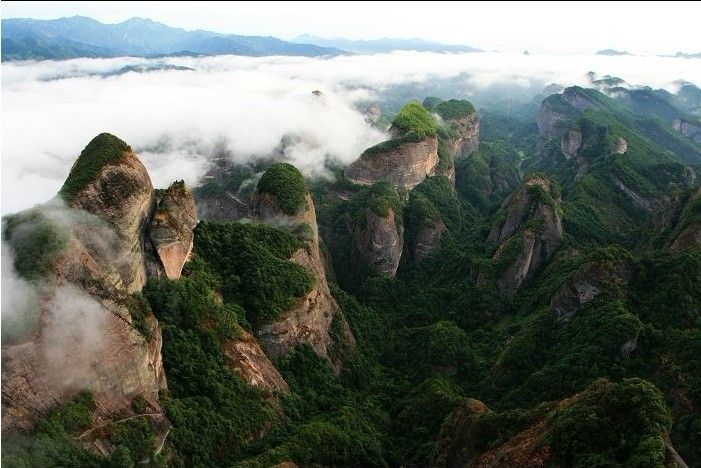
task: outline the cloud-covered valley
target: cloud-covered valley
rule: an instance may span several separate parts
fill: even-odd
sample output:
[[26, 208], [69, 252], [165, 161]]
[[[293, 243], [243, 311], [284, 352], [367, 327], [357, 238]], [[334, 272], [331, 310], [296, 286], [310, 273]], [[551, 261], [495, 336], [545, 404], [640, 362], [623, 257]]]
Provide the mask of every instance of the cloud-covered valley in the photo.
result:
[[[232, 56], [150, 59], [128, 58], [4, 63], [2, 69], [2, 214], [17, 211], [50, 199], [59, 189], [77, 155], [92, 137], [104, 131], [113, 133], [132, 145], [145, 163], [157, 188], [181, 178], [194, 185], [207, 168], [208, 156], [222, 151], [237, 160], [266, 156], [277, 147], [284, 136], [294, 136], [284, 155], [309, 175], [323, 174], [323, 161], [330, 159], [348, 164], [366, 148], [384, 139], [384, 134], [368, 125], [358, 110], [395, 86], [450, 80], [455, 97], [466, 97], [486, 106], [481, 93], [491, 88], [520, 89], [535, 96], [547, 83], [585, 84], [588, 70], [620, 77], [631, 83], [674, 90], [674, 81], [683, 79], [701, 86], [701, 60], [677, 58], [627, 56], [619, 57], [581, 55], [559, 56], [502, 54], [498, 53], [444, 54], [397, 52], [389, 54], [327, 58], [275, 57], [256, 58]], [[139, 74], [123, 67], [143, 66], [152, 68], [161, 65], [171, 68]], [[312, 90], [322, 90], [323, 98], [313, 95]]]

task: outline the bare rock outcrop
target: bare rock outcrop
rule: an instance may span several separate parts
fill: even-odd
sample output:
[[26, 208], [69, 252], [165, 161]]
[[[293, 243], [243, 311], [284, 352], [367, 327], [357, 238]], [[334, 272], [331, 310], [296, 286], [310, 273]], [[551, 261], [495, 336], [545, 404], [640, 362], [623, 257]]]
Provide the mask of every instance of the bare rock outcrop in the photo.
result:
[[105, 219], [113, 225], [118, 236], [120, 254], [118, 268], [124, 286], [131, 292], [140, 290], [145, 283], [146, 275], [143, 254], [143, 246], [144, 232], [155, 205], [155, 196], [150, 178], [144, 166], [128, 145], [112, 135], [102, 133], [90, 142], [74, 165], [61, 191], [69, 207], [81, 209]]
[[372, 103], [365, 108], [362, 113], [365, 118], [366, 122], [372, 125], [377, 125], [380, 119], [382, 114], [381, 109], [378, 103]]
[[[267, 354], [274, 359], [279, 358], [301, 343], [308, 343], [321, 356], [330, 358], [327, 350], [332, 340], [329, 331], [334, 317], [338, 316], [343, 322], [343, 326], [351, 337], [350, 330], [337, 303], [330, 292], [325, 272], [325, 263], [320, 251], [318, 229], [313, 201], [299, 171], [289, 164], [279, 163], [267, 170], [252, 197], [253, 212], [258, 221], [275, 226], [296, 234], [304, 241], [304, 245], [293, 254], [291, 260], [307, 269], [315, 279], [314, 285], [308, 293], [299, 299], [296, 305], [274, 321], [257, 325], [255, 332]], [[287, 181], [302, 199], [296, 206], [291, 206], [287, 201], [286, 194], [269, 188], [278, 187], [272, 177], [284, 180], [285, 174], [290, 177]]]
[[701, 123], [688, 121], [688, 120], [680, 118], [676, 118], [672, 124], [672, 128], [686, 137], [697, 143], [701, 144]]
[[[567, 322], [583, 308], [600, 296], [612, 297], [618, 294], [621, 288], [625, 287], [631, 280], [633, 275], [632, 265], [628, 256], [624, 252], [620, 252], [615, 258], [594, 256], [573, 273], [569, 277], [553, 296], [550, 303], [550, 309], [555, 315], [559, 322]], [[626, 347], [625, 352], [632, 352], [630, 348], [635, 344], [631, 343]]]
[[[154, 412], [163, 415], [157, 393], [167, 385], [161, 358], [161, 332], [157, 321], [131, 293], [141, 288], [144, 281], [143, 237], [145, 225], [153, 207], [154, 196], [149, 176], [136, 156], [125, 143], [111, 135], [103, 134], [92, 141], [78, 159], [60, 193], [65, 203], [58, 199], [17, 215], [9, 223], [5, 236], [17, 256], [24, 254], [13, 245], [14, 232], [25, 235], [35, 229], [50, 230], [63, 242], [55, 245], [43, 277], [32, 284], [38, 297], [36, 326], [32, 331], [10, 342], [3, 342], [3, 386], [2, 391], [3, 431], [29, 428], [56, 406], [66, 402], [83, 390], [91, 391], [97, 404], [98, 418], [107, 419], [116, 413], [131, 412], [131, 401], [137, 397], [145, 399]], [[135, 324], [131, 311], [140, 311], [141, 323]]]
[[387, 181], [398, 187], [413, 188], [424, 180], [426, 176], [433, 176], [439, 161], [437, 137], [430, 137], [419, 141], [401, 141], [394, 144], [395, 139], [389, 141], [387, 146], [378, 145], [368, 150], [346, 168], [344, 172], [345, 176], [356, 184], [370, 185], [379, 181]]
[[493, 257], [497, 270], [497, 285], [504, 294], [513, 295], [523, 282], [533, 277], [552, 256], [562, 241], [563, 235], [561, 213], [561, 200], [552, 182], [546, 176], [533, 176], [526, 180], [519, 189], [506, 199], [501, 208], [505, 221], [494, 226], [489, 234], [488, 242], [498, 245]]
[[167, 278], [172, 279], [179, 278], [184, 264], [192, 251], [194, 235], [193, 231], [197, 224], [197, 210], [192, 193], [185, 185], [183, 180], [172, 184], [164, 193], [159, 201], [150, 225], [149, 235]]
[[226, 342], [224, 345], [223, 354], [228, 365], [235, 370], [242, 379], [252, 386], [272, 392], [281, 392], [285, 393], [289, 392], [289, 386], [272, 363], [264, 352], [257, 340], [249, 333], [244, 330], [241, 330], [242, 337]]
[[451, 120], [449, 121], [457, 132], [457, 137], [451, 141], [454, 148], [454, 153], [455, 158], [465, 157], [470, 155], [479, 149], [479, 142], [480, 122], [477, 113], [473, 112], [463, 117]]
[[577, 153], [580, 148], [582, 144], [582, 134], [579, 130], [571, 129], [562, 136], [560, 145], [561, 149], [564, 154], [566, 159], [569, 159], [577, 155]]
[[354, 162], [347, 166], [344, 172], [345, 177], [355, 183], [363, 185], [371, 185], [377, 182], [386, 181], [397, 187], [401, 187], [410, 189], [421, 183], [426, 177], [434, 175], [439, 162], [437, 130], [436, 120], [426, 108], [415, 100], [405, 105], [398, 113], [388, 131], [391, 139], [367, 149]]
[[624, 138], [620, 137], [619, 136], [616, 140], [613, 150], [614, 154], [618, 154], [620, 155], [625, 154], [628, 148], [628, 144], [627, 142]]
[[356, 248], [359, 253], [359, 261], [366, 267], [378, 274], [389, 277], [394, 277], [398, 268], [403, 249], [404, 229], [403, 224], [398, 221], [392, 208], [388, 208], [384, 215], [379, 214], [370, 208], [364, 212], [365, 221], [364, 225], [356, 230], [355, 237]]
[[442, 220], [438, 220], [432, 223], [422, 223], [413, 240], [413, 258], [418, 262], [420, 262], [432, 253], [440, 250], [441, 246], [442, 236], [446, 232], [447, 228], [445, 224]]
[[699, 219], [699, 206], [701, 203], [701, 187], [697, 187], [689, 196], [682, 210], [676, 225], [673, 230], [669, 246], [670, 251], [677, 253], [689, 248], [701, 245], [701, 222]]

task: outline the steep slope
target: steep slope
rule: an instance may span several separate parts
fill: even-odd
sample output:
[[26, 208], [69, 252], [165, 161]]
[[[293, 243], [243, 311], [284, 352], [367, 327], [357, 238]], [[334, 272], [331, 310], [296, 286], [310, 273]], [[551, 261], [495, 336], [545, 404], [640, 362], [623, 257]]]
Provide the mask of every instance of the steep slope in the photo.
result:
[[[686, 466], [669, 442], [670, 420], [669, 411], [660, 392], [650, 383], [641, 379], [628, 379], [616, 384], [602, 380], [596, 381], [582, 392], [564, 400], [527, 411], [495, 412], [478, 400], [469, 400], [457, 408], [447, 420], [439, 437], [433, 466], [467, 467], [552, 466], [567, 466], [587, 460], [611, 459], [625, 465], [682, 467]], [[573, 437], [577, 437], [578, 444], [568, 443]], [[500, 440], [499, 444], [490, 446], [489, 441]]]
[[344, 334], [349, 341], [353, 341], [352, 334], [335, 299], [331, 295], [326, 278], [325, 268], [319, 245], [319, 237], [314, 204], [303, 177], [295, 167], [285, 163], [277, 163], [268, 169], [262, 176], [252, 197], [255, 217], [261, 222], [272, 225], [294, 233], [302, 239], [304, 245], [291, 256], [292, 261], [303, 267], [311, 273], [314, 279], [313, 287], [295, 306], [270, 323], [259, 324], [256, 333], [267, 353], [275, 359], [285, 354], [300, 343], [309, 343], [320, 356], [329, 357], [328, 350], [331, 340], [329, 329], [335, 317], [343, 322]]
[[552, 256], [562, 240], [563, 236], [560, 195], [554, 183], [544, 176], [537, 175], [528, 177], [520, 188], [507, 199], [502, 206], [500, 215], [503, 220], [492, 227], [487, 242], [498, 247], [492, 257], [499, 290], [508, 295], [513, 295], [523, 282], [532, 278], [546, 263]]
[[[118, 413], [134, 414], [132, 404], [135, 399], [143, 400], [149, 408], [150, 418], [164, 422], [158, 394], [166, 385], [161, 358], [161, 329], [147, 306], [130, 293], [140, 290], [145, 281], [143, 249], [144, 229], [153, 207], [154, 199], [150, 178], [136, 156], [124, 142], [109, 134], [101, 134], [90, 142], [74, 165], [57, 199], [6, 219], [3, 236], [12, 249], [15, 270], [30, 280], [40, 299], [36, 306], [37, 321], [29, 332], [3, 342], [3, 431], [30, 427], [57, 405], [66, 403], [82, 391], [92, 392], [96, 406], [92, 417], [95, 423], [113, 418]], [[37, 258], [36, 249], [45, 252]]]
[[163, 268], [165, 275], [170, 279], [176, 279], [180, 277], [181, 271], [192, 250], [193, 244], [193, 231], [197, 224], [197, 212], [192, 193], [185, 185], [183, 181], [175, 182], [161, 195], [149, 227], [149, 236]]
[[368, 149], [355, 161], [345, 168], [344, 174], [347, 178], [357, 184], [370, 185], [379, 181], [387, 181], [398, 187], [412, 188], [420, 183], [427, 176], [434, 175], [439, 162], [437, 132], [435, 120], [419, 102], [410, 102], [398, 113], [390, 129], [390, 133], [393, 138]]

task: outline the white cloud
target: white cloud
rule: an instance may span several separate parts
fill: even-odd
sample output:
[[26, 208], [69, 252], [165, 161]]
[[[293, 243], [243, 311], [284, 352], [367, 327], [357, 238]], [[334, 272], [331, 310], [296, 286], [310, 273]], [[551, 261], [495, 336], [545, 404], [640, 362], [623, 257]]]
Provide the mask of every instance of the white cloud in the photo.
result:
[[[494, 85], [537, 87], [547, 83], [584, 84], [586, 71], [619, 76], [631, 83], [670, 88], [672, 81], [682, 78], [701, 85], [701, 60], [649, 57], [557, 56], [486, 53], [476, 54], [437, 54], [400, 52], [370, 56], [344, 56], [328, 59], [293, 57], [269, 57], [259, 58], [228, 56], [155, 60], [132, 58], [6, 63], [2, 64], [2, 213], [14, 212], [50, 198], [60, 187], [77, 155], [92, 137], [106, 130], [124, 139], [138, 151], [158, 187], [178, 178], [194, 184], [206, 167], [206, 158], [221, 144], [238, 160], [269, 154], [284, 136], [294, 136], [297, 143], [286, 149], [286, 155], [308, 174], [317, 173], [326, 156], [348, 163], [369, 146], [381, 140], [383, 135], [366, 124], [353, 105], [377, 96], [389, 86], [448, 78], [460, 79], [456, 92], [470, 97], [471, 93]], [[195, 71], [165, 71], [146, 73], [131, 73], [105, 78], [89, 74], [112, 72], [127, 64], [155, 62], [191, 67]], [[311, 91], [319, 89], [326, 95], [322, 99], [311, 95]]]

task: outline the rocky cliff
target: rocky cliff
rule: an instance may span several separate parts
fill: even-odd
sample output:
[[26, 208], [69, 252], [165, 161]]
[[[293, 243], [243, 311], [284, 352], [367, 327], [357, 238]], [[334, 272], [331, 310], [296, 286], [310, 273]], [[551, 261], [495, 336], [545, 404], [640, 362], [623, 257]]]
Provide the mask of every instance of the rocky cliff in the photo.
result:
[[449, 141], [454, 158], [466, 157], [478, 150], [479, 146], [479, 140], [480, 122], [476, 111], [474, 107], [469, 101], [465, 100], [452, 99], [438, 102], [434, 98], [431, 110], [438, 114], [441, 118], [449, 127], [452, 134]]
[[192, 250], [194, 236], [193, 231], [197, 224], [197, 211], [192, 192], [185, 185], [183, 180], [172, 184], [161, 196], [149, 227], [149, 236], [165, 274], [170, 279], [176, 279], [180, 277], [181, 271]]
[[289, 392], [289, 387], [287, 383], [283, 378], [264, 352], [257, 340], [249, 333], [244, 330], [240, 330], [242, 336], [238, 339], [228, 341], [224, 346], [223, 353], [227, 363], [230, 367], [234, 369], [243, 380], [254, 387], [273, 392], [281, 392], [285, 393]]
[[574, 129], [569, 129], [561, 138], [561, 149], [564, 154], [566, 159], [569, 159], [577, 155], [577, 153], [580, 148], [582, 144], [582, 135], [581, 131]]
[[389, 207], [384, 214], [379, 214], [369, 207], [364, 213], [364, 223], [356, 229], [355, 240], [358, 253], [358, 261], [375, 273], [389, 277], [394, 277], [398, 268], [403, 249], [404, 229], [403, 224], [395, 217], [395, 211]]
[[425, 108], [417, 102], [409, 102], [396, 116], [389, 131], [392, 139], [367, 149], [358, 159], [345, 168], [344, 175], [354, 183], [365, 185], [371, 185], [379, 181], [387, 181], [398, 187], [413, 188], [424, 180], [426, 176], [435, 174], [436, 168], [439, 162], [436, 124], [435, 120]]
[[140, 290], [145, 283], [146, 275], [143, 254], [144, 232], [155, 205], [155, 197], [150, 178], [145, 168], [127, 144], [112, 135], [104, 133], [99, 135], [88, 144], [72, 168], [66, 181], [60, 192], [69, 207], [83, 210], [96, 215], [112, 224], [118, 237], [120, 255], [118, 265], [118, 270], [125, 288], [131, 292]]
[[369, 185], [379, 181], [387, 181], [398, 187], [413, 188], [424, 180], [426, 176], [434, 175], [438, 160], [438, 145], [436, 136], [417, 141], [399, 141], [394, 144], [391, 139], [387, 145], [382, 144], [369, 149], [347, 167], [344, 173], [346, 177], [355, 183]]
[[533, 277], [552, 256], [562, 240], [563, 235], [561, 213], [561, 199], [555, 186], [547, 177], [538, 175], [527, 178], [520, 188], [505, 200], [500, 211], [503, 221], [494, 225], [488, 237], [488, 242], [498, 246], [492, 258], [495, 263], [498, 288], [506, 294], [513, 295], [523, 282]]
[[698, 187], [690, 193], [684, 205], [678, 220], [672, 232], [671, 240], [669, 242], [669, 248], [672, 252], [677, 253], [689, 248], [701, 245], [701, 187]]
[[45, 242], [32, 244], [33, 251], [27, 252], [20, 238], [37, 234], [36, 239], [44, 239], [48, 231], [62, 242], [52, 244], [50, 255], [44, 256], [48, 266], [41, 270], [37, 264], [29, 272], [42, 271], [44, 276], [33, 278], [38, 297], [38, 320], [32, 332], [10, 343], [3, 342], [3, 431], [30, 427], [55, 406], [65, 402], [84, 389], [92, 392], [97, 405], [97, 421], [118, 413], [132, 413], [131, 403], [134, 398], [144, 398], [157, 419], [164, 421], [157, 394], [166, 384], [161, 358], [161, 332], [157, 321], [144, 305], [130, 293], [141, 288], [145, 280], [143, 250], [144, 230], [153, 209], [154, 197], [149, 176], [137, 157], [126, 144], [112, 135], [102, 134], [90, 142], [74, 165], [60, 193], [65, 203], [59, 199], [7, 219], [4, 236], [10, 245], [16, 258], [24, 258], [46, 248]]
[[701, 123], [696, 122], [692, 122], [681, 118], [676, 118], [672, 124], [672, 128], [686, 137], [697, 143], [701, 144]]
[[304, 241], [304, 246], [294, 253], [291, 260], [310, 271], [315, 280], [312, 290], [300, 299], [296, 305], [273, 322], [261, 324], [256, 328], [255, 333], [269, 356], [276, 360], [300, 343], [308, 343], [320, 356], [332, 358], [327, 352], [332, 339], [329, 333], [331, 323], [337, 315], [342, 321], [346, 336], [353, 337], [337, 303], [331, 295], [327, 282], [323, 258], [320, 251], [318, 230], [314, 204], [302, 176], [297, 169], [287, 163], [278, 163], [269, 168], [261, 178], [252, 198], [253, 214], [258, 221], [275, 226], [296, 234]]

